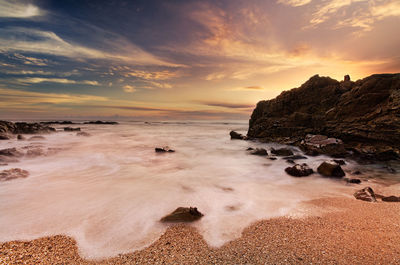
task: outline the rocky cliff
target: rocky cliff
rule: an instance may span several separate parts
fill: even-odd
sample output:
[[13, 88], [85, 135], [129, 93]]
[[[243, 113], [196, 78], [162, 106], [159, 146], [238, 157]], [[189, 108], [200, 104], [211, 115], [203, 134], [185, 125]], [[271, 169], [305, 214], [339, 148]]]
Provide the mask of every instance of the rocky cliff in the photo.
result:
[[293, 144], [298, 144], [308, 134], [319, 134], [342, 139], [347, 149], [362, 154], [392, 153], [388, 156], [398, 155], [400, 148], [400, 74], [376, 74], [354, 82], [350, 81], [350, 77], [346, 75], [344, 81], [339, 82], [328, 77], [313, 76], [308, 81], [298, 88], [283, 92], [274, 99], [259, 102], [253, 112], [249, 123], [248, 138], [260, 138], [265, 141], [274, 141]]

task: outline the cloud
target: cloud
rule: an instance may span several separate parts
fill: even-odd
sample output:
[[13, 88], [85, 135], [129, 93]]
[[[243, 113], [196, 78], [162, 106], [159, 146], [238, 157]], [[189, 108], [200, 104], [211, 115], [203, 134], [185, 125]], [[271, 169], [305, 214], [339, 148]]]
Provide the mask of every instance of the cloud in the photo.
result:
[[42, 83], [50, 83], [69, 84], [83, 84], [95, 86], [99, 85], [100, 84], [96, 81], [87, 80], [79, 81], [72, 80], [64, 78], [49, 78], [36, 77], [32, 77], [28, 78], [21, 78], [16, 80], [22, 83], [29, 83], [33, 84]]
[[[47, 59], [43, 59], [32, 57], [25, 56], [21, 54], [17, 53], [15, 53], [14, 52], [13, 57], [27, 65], [43, 66], [47, 66], [48, 65], [48, 61]], [[1, 40], [0, 38], [0, 42], [1, 44]]]
[[136, 91], [137, 91], [136, 88], [130, 85], [125, 85], [124, 87], [123, 85], [123, 90], [128, 93], [132, 93]]
[[302, 6], [310, 3], [313, 0], [278, 0], [278, 3], [295, 7]]
[[44, 11], [40, 9], [36, 6], [31, 4], [19, 3], [16, 1], [14, 1], [0, 0], [0, 17], [9, 18], [28, 18], [40, 16], [42, 16], [46, 13]]
[[135, 77], [136, 77], [147, 80], [165, 80], [175, 78], [180, 76], [181, 75], [177, 72], [172, 72], [167, 70], [161, 71], [148, 71], [138, 70], [134, 70], [123, 74], [126, 77], [130, 77], [128, 76]]
[[199, 101], [197, 102], [203, 105], [218, 107], [228, 108], [233, 109], [243, 109], [252, 108], [255, 106], [251, 104], [246, 104], [222, 102], [213, 102]]
[[252, 90], [264, 90], [264, 88], [260, 86], [246, 86], [248, 87], [244, 87], [244, 89], [249, 90], [249, 89]]
[[[60, 36], [53, 32], [20, 27], [7, 27], [0, 30], [0, 50], [3, 52], [15, 52], [36, 53], [60, 56], [77, 59], [77, 60], [88, 59], [99, 59], [123, 62], [135, 65], [156, 65], [176, 67], [181, 65], [170, 63], [156, 57], [121, 37], [116, 36], [113, 40], [104, 40], [104, 46], [109, 46], [108, 50], [116, 51], [112, 52], [90, 48], [64, 40]], [[25, 60], [26, 64], [39, 64], [31, 57], [20, 58]]]

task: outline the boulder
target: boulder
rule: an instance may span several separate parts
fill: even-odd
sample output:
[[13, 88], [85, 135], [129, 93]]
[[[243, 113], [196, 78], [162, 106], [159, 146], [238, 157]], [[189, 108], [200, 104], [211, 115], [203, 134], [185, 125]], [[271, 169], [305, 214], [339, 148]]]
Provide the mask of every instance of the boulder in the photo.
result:
[[271, 148], [271, 153], [278, 156], [289, 156], [293, 155], [292, 149], [291, 151], [289, 148], [281, 148], [277, 149]]
[[29, 176], [29, 175], [28, 171], [17, 168], [12, 168], [12, 169], [0, 171], [0, 181], [6, 181], [18, 178], [25, 178]]
[[367, 187], [357, 191], [353, 194], [356, 199], [371, 202], [377, 202], [375, 194], [372, 188], [371, 187]]
[[297, 164], [291, 167], [287, 167], [285, 170], [286, 173], [292, 176], [297, 177], [301, 177], [308, 176], [314, 173], [313, 169], [309, 168], [307, 164], [303, 163], [304, 164]]
[[400, 202], [400, 197], [394, 196], [384, 196], [383, 198], [382, 196], [382, 201], [389, 202]]
[[249, 147], [245, 150], [247, 151], [251, 151], [255, 149], [251, 147], [250, 147]]
[[231, 131], [230, 133], [231, 139], [234, 139], [245, 140], [247, 137], [234, 131]]
[[[329, 146], [328, 150], [324, 148], [317, 148], [317, 152], [326, 152], [335, 156], [343, 155], [343, 147], [348, 150], [361, 149], [370, 146], [375, 149], [366, 156], [361, 152], [362, 158], [386, 160], [399, 159], [400, 145], [400, 99], [400, 74], [376, 74], [354, 82], [350, 81], [346, 76], [345, 81], [339, 82], [328, 77], [322, 77], [315, 75], [302, 85], [289, 91], [283, 91], [276, 99], [262, 101], [258, 103], [251, 116], [247, 136], [265, 141], [286, 142], [291, 139], [294, 145], [300, 145], [306, 134], [318, 135], [324, 135], [329, 138], [341, 139], [342, 144]], [[310, 153], [315, 152], [315, 148], [311, 148]], [[358, 155], [356, 151], [352, 154]]]
[[346, 175], [345, 174], [340, 165], [339, 165], [333, 161], [324, 161], [317, 169], [318, 173], [324, 176], [329, 177], [341, 178]]
[[256, 149], [250, 152], [250, 154], [255, 155], [263, 156], [267, 156], [268, 154], [267, 150], [263, 148], [256, 148]]
[[175, 150], [171, 149], [167, 146], [163, 147], [157, 147], [155, 148], [155, 152], [160, 153], [171, 152], [175, 152]]
[[198, 220], [202, 217], [203, 217], [203, 214], [198, 211], [196, 207], [179, 207], [174, 211], [160, 220], [162, 222], [192, 222]]
[[19, 134], [18, 133], [17, 139], [20, 140], [26, 140], [26, 139], [23, 135]]
[[68, 127], [64, 127], [64, 131], [80, 131], [81, 129], [79, 127], [77, 128]]

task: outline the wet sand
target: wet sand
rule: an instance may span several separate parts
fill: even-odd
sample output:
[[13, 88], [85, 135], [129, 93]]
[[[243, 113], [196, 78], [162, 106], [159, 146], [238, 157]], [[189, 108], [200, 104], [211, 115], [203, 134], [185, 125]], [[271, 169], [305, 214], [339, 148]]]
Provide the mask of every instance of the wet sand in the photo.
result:
[[148, 247], [136, 252], [124, 254], [104, 260], [86, 260], [80, 257], [77, 245], [72, 238], [59, 235], [25, 242], [16, 241], [0, 244], [0, 264], [7, 264], [266, 264], [400, 264], [400, 203], [379, 202], [375, 203], [359, 201], [352, 198], [325, 198], [307, 202], [308, 206], [312, 206], [316, 209], [326, 209], [325, 213], [305, 218], [296, 218], [282, 217], [257, 222], [244, 230], [240, 238], [230, 242], [219, 248], [209, 247], [194, 227], [181, 224], [171, 226], [158, 240]]

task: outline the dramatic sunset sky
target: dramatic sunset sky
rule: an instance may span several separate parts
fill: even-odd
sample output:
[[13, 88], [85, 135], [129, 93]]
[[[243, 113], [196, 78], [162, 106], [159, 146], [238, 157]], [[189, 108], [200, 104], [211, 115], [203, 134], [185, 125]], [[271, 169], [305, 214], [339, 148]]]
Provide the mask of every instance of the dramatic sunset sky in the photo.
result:
[[76, 118], [141, 119], [247, 119], [258, 100], [274, 98], [282, 91], [299, 86], [314, 74], [332, 77], [341, 80], [345, 74], [350, 74], [353, 80], [375, 73], [390, 72], [400, 72], [400, 0], [253, 0], [224, 0], [118, 1], [114, 0], [102, 1], [91, 0], [17, 1], [0, 0], [0, 119], [72, 119]]

